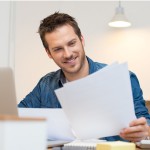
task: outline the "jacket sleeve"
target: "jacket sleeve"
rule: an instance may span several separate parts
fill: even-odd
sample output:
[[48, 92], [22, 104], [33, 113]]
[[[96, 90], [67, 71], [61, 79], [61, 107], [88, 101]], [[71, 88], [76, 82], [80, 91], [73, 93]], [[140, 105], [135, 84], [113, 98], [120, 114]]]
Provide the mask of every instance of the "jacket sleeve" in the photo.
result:
[[33, 91], [29, 93], [18, 105], [18, 107], [34, 108], [40, 108], [41, 106], [41, 87], [40, 89], [41, 80], [40, 80], [33, 90], [31, 90]]
[[143, 93], [140, 87], [139, 81], [138, 80], [135, 74], [131, 72], [130, 73], [131, 84], [133, 97], [134, 104], [135, 114], [137, 118], [144, 117], [147, 119], [147, 122], [150, 126], [150, 116], [148, 112], [148, 110], [145, 105], [145, 100], [143, 98]]

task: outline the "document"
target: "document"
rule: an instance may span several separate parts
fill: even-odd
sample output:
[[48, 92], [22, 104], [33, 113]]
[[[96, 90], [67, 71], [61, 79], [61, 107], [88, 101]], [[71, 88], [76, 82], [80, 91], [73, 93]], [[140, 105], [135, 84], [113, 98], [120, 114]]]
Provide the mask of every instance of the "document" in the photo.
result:
[[129, 73], [128, 68], [126, 63], [120, 64], [115, 63], [108, 66], [84, 78], [71, 82], [65, 84], [63, 88], [55, 90], [55, 92], [68, 119], [74, 132], [77, 139], [90, 139], [118, 135], [123, 128], [128, 127], [129, 123], [135, 119], [136, 119], [134, 108], [132, 93]]
[[68, 120], [67, 120], [66, 116], [63, 111], [62, 109], [57, 109], [51, 108], [53, 109], [47, 108], [49, 109], [37, 108], [18, 108], [19, 116], [22, 117], [31, 117], [40, 118], [38, 117], [46, 118], [47, 122], [47, 136], [48, 140], [56, 140], [69, 141], [73, 141], [76, 137], [74, 136]]

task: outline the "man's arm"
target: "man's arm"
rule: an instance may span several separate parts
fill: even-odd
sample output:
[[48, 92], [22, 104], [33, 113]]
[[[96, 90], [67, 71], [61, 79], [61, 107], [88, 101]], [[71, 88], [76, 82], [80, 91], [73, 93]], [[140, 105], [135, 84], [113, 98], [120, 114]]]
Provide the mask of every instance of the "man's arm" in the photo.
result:
[[150, 116], [148, 112], [148, 110], [145, 105], [145, 100], [143, 98], [143, 93], [141, 88], [140, 87], [139, 81], [138, 80], [135, 74], [130, 72], [131, 85], [132, 89], [133, 100], [134, 104], [135, 114], [137, 118], [144, 117], [146, 118], [148, 124], [150, 125]]
[[139, 141], [143, 139], [147, 139], [145, 138], [150, 135], [150, 114], [149, 116], [148, 111], [145, 105], [145, 102], [143, 98], [143, 94], [141, 89], [140, 86], [139, 82], [135, 74], [130, 72], [130, 76], [132, 89], [133, 98], [135, 111], [135, 114], [138, 119], [135, 120], [130, 123], [128, 128], [123, 129], [120, 133], [120, 136], [124, 139], [135, 142]]

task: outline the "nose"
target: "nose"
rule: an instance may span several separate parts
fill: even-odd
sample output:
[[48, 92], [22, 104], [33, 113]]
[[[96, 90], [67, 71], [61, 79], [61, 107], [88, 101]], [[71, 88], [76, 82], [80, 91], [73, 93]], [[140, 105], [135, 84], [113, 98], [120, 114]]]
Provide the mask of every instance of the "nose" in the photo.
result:
[[72, 51], [67, 48], [65, 48], [64, 51], [64, 58], [68, 58], [72, 57]]

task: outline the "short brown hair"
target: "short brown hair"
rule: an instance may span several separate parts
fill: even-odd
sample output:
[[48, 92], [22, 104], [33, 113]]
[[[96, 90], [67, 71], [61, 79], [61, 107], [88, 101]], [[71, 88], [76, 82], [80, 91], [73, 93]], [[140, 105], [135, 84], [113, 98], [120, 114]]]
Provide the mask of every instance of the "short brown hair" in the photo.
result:
[[48, 33], [52, 32], [58, 27], [62, 26], [66, 24], [68, 24], [73, 27], [73, 28], [75, 32], [79, 38], [80, 40], [81, 38], [81, 32], [79, 26], [78, 28], [78, 24], [75, 19], [76, 18], [74, 18], [71, 16], [67, 14], [63, 13], [55, 12], [55, 13], [47, 17], [42, 20], [39, 27], [38, 32], [40, 35], [40, 37], [42, 41], [43, 45], [46, 48], [44, 49], [49, 49], [48, 46], [48, 45], [45, 39], [45, 34]]

